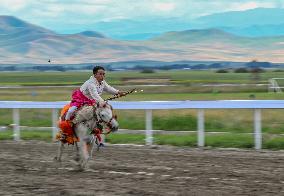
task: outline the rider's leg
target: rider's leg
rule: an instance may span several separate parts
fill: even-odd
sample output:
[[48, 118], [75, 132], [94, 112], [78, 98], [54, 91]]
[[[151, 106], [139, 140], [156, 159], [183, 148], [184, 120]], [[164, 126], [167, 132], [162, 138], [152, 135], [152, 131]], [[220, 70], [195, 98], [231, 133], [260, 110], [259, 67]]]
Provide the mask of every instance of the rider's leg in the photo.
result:
[[66, 120], [70, 120], [72, 116], [77, 108], [76, 106], [73, 106], [69, 108], [66, 114], [65, 119]]
[[103, 134], [103, 126], [99, 124], [97, 124], [97, 127], [93, 130], [93, 134], [94, 133], [96, 137], [96, 141], [95, 142], [99, 147], [104, 146], [102, 137], [101, 136], [102, 132]]

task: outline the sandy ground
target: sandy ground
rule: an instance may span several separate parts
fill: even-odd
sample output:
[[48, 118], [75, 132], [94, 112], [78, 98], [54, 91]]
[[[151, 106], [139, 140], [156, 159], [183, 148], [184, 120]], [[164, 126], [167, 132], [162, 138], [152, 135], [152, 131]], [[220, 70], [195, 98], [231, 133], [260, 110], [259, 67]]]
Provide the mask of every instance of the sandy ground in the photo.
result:
[[284, 151], [262, 151], [246, 150], [198, 149], [163, 146], [150, 147], [144, 146], [116, 145], [108, 145], [95, 154], [94, 158], [89, 163], [89, 169], [83, 172], [76, 169], [76, 165], [71, 162], [74, 150], [73, 146], [66, 146], [62, 164], [53, 161], [57, 148], [57, 144], [37, 141], [23, 141], [19, 142], [7, 141], [0, 141], [0, 195], [83, 195], [154, 195], [245, 195], [284, 195]]

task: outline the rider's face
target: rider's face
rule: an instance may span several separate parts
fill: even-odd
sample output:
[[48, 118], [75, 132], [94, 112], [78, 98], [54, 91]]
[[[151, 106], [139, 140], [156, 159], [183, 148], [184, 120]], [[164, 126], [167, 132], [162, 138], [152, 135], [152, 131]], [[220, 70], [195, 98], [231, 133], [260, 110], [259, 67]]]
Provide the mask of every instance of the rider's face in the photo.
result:
[[105, 76], [105, 71], [101, 69], [99, 69], [95, 75], [94, 75], [98, 82], [102, 82], [104, 80]]

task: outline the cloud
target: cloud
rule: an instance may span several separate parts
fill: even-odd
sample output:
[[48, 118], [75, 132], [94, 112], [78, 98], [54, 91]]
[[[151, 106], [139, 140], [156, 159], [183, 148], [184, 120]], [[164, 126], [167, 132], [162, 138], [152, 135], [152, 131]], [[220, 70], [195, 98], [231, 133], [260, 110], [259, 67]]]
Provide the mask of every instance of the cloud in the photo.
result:
[[260, 8], [258, 7], [267, 8], [272, 8], [276, 7], [276, 6], [275, 2], [262, 2], [252, 1], [248, 1], [250, 2], [242, 3], [233, 3], [230, 7], [231, 10], [238, 11], [242, 11], [251, 9]]
[[65, 9], [64, 7], [55, 5], [51, 5], [46, 7], [42, 8], [44, 7], [39, 7], [38, 9], [34, 9], [31, 11], [31, 15], [34, 16], [41, 17], [39, 18], [46, 17], [57, 18], [62, 13], [64, 13]]
[[0, 0], [0, 7], [2, 7], [2, 9], [7, 11], [7, 12], [11, 11], [9, 12], [14, 12], [22, 9], [29, 5], [31, 2], [31, 0]]
[[237, 7], [236, 9], [240, 11], [245, 10], [258, 8], [259, 7], [257, 2], [247, 2], [249, 3], [245, 3], [238, 6]]
[[154, 5], [153, 5], [155, 10], [160, 11], [168, 12], [174, 10], [176, 6], [176, 4], [172, 2], [160, 2], [158, 3], [154, 3]]
[[157, 18], [178, 18], [189, 21], [190, 20], [202, 16], [221, 12], [232, 11], [241, 11], [260, 7], [269, 8], [284, 8], [284, 0], [240, 0], [236, 1], [222, 0], [142, 0], [137, 1], [133, 0], [0, 0], [0, 14], [12, 15], [17, 17], [39, 25], [57, 26], [58, 27], [62, 26], [62, 30], [68, 25], [81, 25], [90, 26], [96, 22], [107, 21], [112, 21], [121, 19], [138, 20], [149, 20]]
[[261, 7], [271, 8], [272, 7], [283, 7], [284, 3], [284, 0], [241, 0], [237, 1], [219, 0], [140, 0], [138, 1], [130, 0], [54, 0], [0, 0], [0, 10], [2, 13], [14, 15], [16, 16], [23, 15], [28, 18], [48, 16], [53, 17], [64, 17], [68, 20], [82, 16], [91, 18], [97, 20], [108, 20], [120, 18], [124, 18], [135, 19], [135, 18], [159, 16], [164, 17], [178, 17], [195, 18], [201, 16], [224, 11], [239, 11]]

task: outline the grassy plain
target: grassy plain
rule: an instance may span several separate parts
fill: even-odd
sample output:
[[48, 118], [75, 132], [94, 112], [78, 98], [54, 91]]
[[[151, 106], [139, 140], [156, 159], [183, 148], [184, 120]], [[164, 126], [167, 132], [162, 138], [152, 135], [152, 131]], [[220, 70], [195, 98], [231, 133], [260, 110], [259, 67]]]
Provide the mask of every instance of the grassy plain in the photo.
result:
[[[278, 72], [271, 70], [263, 73], [259, 73], [257, 77], [257, 82], [255, 79], [255, 75], [248, 73], [235, 73], [231, 72], [227, 73], [218, 73], [214, 70], [206, 70], [202, 71], [196, 70], [176, 70], [174, 71], [157, 71], [153, 73], [143, 73], [136, 71], [125, 71], [107, 72], [107, 80], [111, 84], [115, 85], [123, 84], [123, 78], [159, 78], [166, 77], [170, 78], [172, 84], [176, 83], [179, 84], [187, 84], [187, 85], [199, 83], [234, 83], [239, 84], [248, 83], [262, 83], [267, 84], [268, 79], [273, 78], [284, 78], [284, 72]], [[87, 78], [91, 76], [91, 72], [85, 72], [80, 72], [0, 72], [0, 84], [3, 85], [68, 85], [79, 85], [84, 82]]]
[[[257, 80], [251, 73], [216, 73], [212, 71], [165, 71], [148, 74], [131, 71], [132, 72], [107, 72], [107, 81], [112, 85], [120, 89], [127, 90], [136, 85], [128, 82], [127, 78], [169, 78], [169, 84], [175, 86], [147, 86], [152, 83], [147, 81], [146, 86], [136, 86], [144, 91], [121, 98], [120, 101], [163, 100], [223, 100], [246, 99], [284, 99], [284, 93], [279, 93], [267, 92], [268, 79], [273, 77], [284, 78], [284, 72], [267, 71], [258, 75]], [[76, 89], [90, 76], [90, 72], [0, 72], [0, 100], [46, 101], [65, 101], [70, 100], [72, 90]], [[215, 135], [208, 135], [206, 138], [206, 145], [224, 147], [253, 147], [253, 137], [247, 133], [253, 133], [253, 112], [250, 110], [205, 110], [205, 128], [208, 134], [212, 132], [226, 132]], [[153, 112], [153, 129], [157, 130], [196, 131], [197, 123], [197, 110], [157, 110]], [[265, 134], [264, 141], [264, 146], [271, 148], [283, 148], [284, 138], [282, 134], [284, 135], [283, 110], [271, 110], [262, 110], [262, 129]], [[20, 125], [33, 126], [51, 126], [51, 111], [40, 109], [22, 109], [20, 113], [21, 119]], [[120, 127], [126, 129], [145, 129], [145, 116], [144, 111], [138, 110], [119, 110], [115, 112], [119, 115]], [[196, 136], [191, 135], [186, 137], [174, 136], [163, 136], [156, 135], [154, 141], [158, 144], [162, 144], [185, 145], [196, 146]], [[130, 136], [113, 135], [106, 139], [114, 143], [123, 140], [125, 142], [144, 143], [144, 136]], [[7, 125], [12, 124], [12, 111], [8, 109], [0, 109], [0, 125]], [[28, 138], [32, 135], [37, 138], [43, 138], [27, 130], [26, 134]], [[0, 132], [0, 139], [5, 139], [6, 137], [4, 132]], [[44, 138], [52, 136], [44, 133]], [[218, 86], [217, 84], [227, 84]]]

